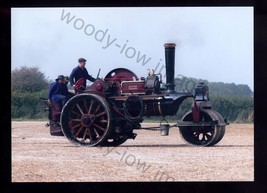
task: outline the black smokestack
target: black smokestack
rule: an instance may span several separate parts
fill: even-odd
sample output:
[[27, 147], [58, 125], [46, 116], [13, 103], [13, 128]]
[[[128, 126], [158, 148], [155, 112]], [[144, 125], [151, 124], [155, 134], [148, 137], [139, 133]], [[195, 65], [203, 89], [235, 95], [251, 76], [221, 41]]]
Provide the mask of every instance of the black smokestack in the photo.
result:
[[175, 48], [176, 44], [174, 43], [166, 43], [165, 45], [164, 43], [165, 50], [165, 54], [166, 72], [166, 81], [167, 93], [171, 93], [175, 92], [174, 89], [175, 85], [174, 83], [174, 79], [175, 55]]

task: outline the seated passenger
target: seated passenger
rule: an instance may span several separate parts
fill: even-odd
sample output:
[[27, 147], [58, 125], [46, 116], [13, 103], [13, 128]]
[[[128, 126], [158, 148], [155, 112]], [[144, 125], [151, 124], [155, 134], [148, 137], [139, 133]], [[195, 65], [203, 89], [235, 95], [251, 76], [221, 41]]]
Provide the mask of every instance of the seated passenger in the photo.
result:
[[64, 77], [63, 75], [59, 75], [57, 79], [55, 79], [55, 83], [54, 81], [50, 86], [48, 95], [48, 103], [50, 104], [55, 103], [59, 104], [61, 108], [62, 108], [67, 101], [66, 85], [64, 82]]

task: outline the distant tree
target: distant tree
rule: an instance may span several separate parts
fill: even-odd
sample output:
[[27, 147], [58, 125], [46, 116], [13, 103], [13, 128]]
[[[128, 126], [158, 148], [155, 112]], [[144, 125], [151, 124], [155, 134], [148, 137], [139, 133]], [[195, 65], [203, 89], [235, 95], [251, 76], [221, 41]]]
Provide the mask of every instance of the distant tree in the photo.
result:
[[47, 94], [47, 90], [43, 90], [43, 91], [31, 93], [29, 92], [20, 93], [16, 92], [17, 91], [12, 92], [11, 99], [11, 117], [14, 118], [28, 118], [32, 119], [39, 118], [43, 118], [47, 117], [47, 112], [44, 111], [45, 106], [42, 100], [40, 100], [40, 97], [46, 98]]
[[249, 87], [248, 85], [231, 83], [215, 82], [210, 82], [206, 80], [193, 78], [182, 76], [184, 75], [180, 75], [175, 78], [175, 90], [178, 92], [193, 92], [195, 87], [198, 83], [203, 82], [209, 86], [210, 94], [210, 96], [216, 95], [225, 96], [245, 96], [249, 97], [253, 96], [253, 92], [252, 91]]
[[[175, 78], [175, 90], [178, 92], [190, 92], [194, 93], [194, 88], [199, 82], [203, 82], [209, 86], [210, 95], [210, 99], [212, 103], [213, 109], [217, 110], [222, 116], [232, 122], [254, 122], [254, 104], [253, 93], [249, 86], [244, 84], [227, 83], [221, 82], [210, 82], [206, 80], [199, 79], [187, 77], [180, 75]], [[188, 101], [183, 102], [177, 114], [177, 118], [179, 119], [183, 116], [186, 111], [191, 109], [190, 100], [186, 100]], [[173, 119], [173, 116], [168, 118]]]
[[34, 92], [38, 92], [44, 89], [48, 89], [49, 85], [49, 82], [46, 77], [44, 73], [40, 71], [38, 67], [28, 67], [24, 66], [19, 69], [17, 68], [11, 71], [11, 88], [12, 92], [14, 91], [24, 93], [24, 92], [28, 92], [32, 93]]
[[208, 85], [210, 90], [210, 94], [213, 95], [230, 96], [245, 96], [250, 97], [252, 94], [252, 92], [248, 85], [240, 84], [237, 85], [233, 83], [228, 84], [230, 83], [214, 82], [209, 82]]
[[41, 118], [47, 116], [44, 110], [43, 102], [39, 98], [41, 97], [46, 98], [48, 94], [48, 90], [50, 82], [47, 79], [44, 73], [40, 71], [38, 67], [28, 67], [24, 66], [19, 69], [15, 69], [11, 71], [11, 118]]

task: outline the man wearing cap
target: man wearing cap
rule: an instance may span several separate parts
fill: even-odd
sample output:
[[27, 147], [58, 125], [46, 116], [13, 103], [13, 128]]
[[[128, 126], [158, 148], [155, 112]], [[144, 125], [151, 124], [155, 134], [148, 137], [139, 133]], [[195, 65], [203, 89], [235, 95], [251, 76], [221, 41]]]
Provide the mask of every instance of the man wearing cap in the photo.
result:
[[61, 107], [63, 107], [69, 97], [66, 96], [66, 91], [65, 77], [63, 75], [59, 75], [57, 79], [54, 80], [56, 81], [52, 83], [49, 89], [48, 98], [48, 103], [51, 104], [52, 102], [57, 103], [61, 105]]
[[86, 60], [87, 59], [81, 58], [78, 59], [79, 65], [73, 69], [70, 75], [70, 81], [71, 87], [72, 85], [75, 89], [75, 84], [76, 84], [78, 80], [83, 79], [83, 89], [87, 88], [86, 87], [86, 80], [90, 80], [90, 81], [94, 82], [96, 79], [89, 75], [87, 69], [85, 68]]

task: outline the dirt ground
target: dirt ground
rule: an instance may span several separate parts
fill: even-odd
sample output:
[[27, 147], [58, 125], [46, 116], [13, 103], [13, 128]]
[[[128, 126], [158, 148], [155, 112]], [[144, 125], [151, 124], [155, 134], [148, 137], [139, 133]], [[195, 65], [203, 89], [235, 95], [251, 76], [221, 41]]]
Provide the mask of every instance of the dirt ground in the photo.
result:
[[[227, 127], [225, 136], [220, 143], [213, 147], [193, 147], [186, 144], [180, 136], [177, 128], [171, 128], [168, 136], [161, 136], [159, 131], [154, 131], [140, 130], [135, 132], [138, 134], [135, 140], [130, 139], [118, 147], [97, 147], [89, 148], [76, 146], [71, 143], [64, 137], [49, 136], [49, 128], [45, 127], [45, 122], [12, 122], [12, 182], [74, 182], [129, 181], [254, 181], [254, 132], [253, 124], [232, 124]], [[156, 126], [159, 124], [147, 123], [142, 126]]]

